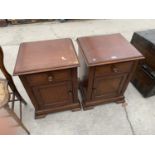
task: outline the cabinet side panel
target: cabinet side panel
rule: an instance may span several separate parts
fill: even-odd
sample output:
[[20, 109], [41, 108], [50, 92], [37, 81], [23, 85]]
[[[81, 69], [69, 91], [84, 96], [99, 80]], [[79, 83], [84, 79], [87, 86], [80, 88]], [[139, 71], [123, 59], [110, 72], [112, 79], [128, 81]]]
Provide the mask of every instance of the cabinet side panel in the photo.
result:
[[35, 100], [34, 95], [28, 83], [27, 82], [26, 77], [21, 75], [20, 77], [19, 75], [20, 80], [21, 80], [24, 87], [31, 100], [31, 101], [35, 108], [35, 110], [39, 109], [36, 99]]
[[73, 101], [74, 103], [78, 103], [78, 83], [77, 72], [77, 68], [73, 68], [72, 71], [72, 80], [73, 94]]
[[134, 75], [136, 70], [136, 68], [138, 64], [139, 60], [135, 60], [137, 61], [132, 61], [134, 62], [132, 67], [132, 71], [129, 73], [124, 86], [121, 93], [122, 93], [122, 96], [124, 94], [125, 90], [126, 90], [128, 85], [130, 81]]
[[86, 80], [88, 75], [88, 68], [85, 62], [84, 57], [82, 54], [82, 52], [79, 46], [79, 50], [78, 57], [79, 55], [80, 66], [78, 70], [78, 76], [82, 82], [83, 81]]

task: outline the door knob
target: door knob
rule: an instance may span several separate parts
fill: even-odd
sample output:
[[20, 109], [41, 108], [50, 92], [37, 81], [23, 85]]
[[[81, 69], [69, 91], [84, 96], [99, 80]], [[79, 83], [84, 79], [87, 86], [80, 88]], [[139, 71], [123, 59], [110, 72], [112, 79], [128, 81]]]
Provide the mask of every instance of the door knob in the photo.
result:
[[113, 72], [118, 73], [119, 71], [119, 69], [114, 66], [112, 68]]
[[49, 76], [48, 79], [49, 82], [52, 82], [53, 81], [53, 77], [51, 76]]

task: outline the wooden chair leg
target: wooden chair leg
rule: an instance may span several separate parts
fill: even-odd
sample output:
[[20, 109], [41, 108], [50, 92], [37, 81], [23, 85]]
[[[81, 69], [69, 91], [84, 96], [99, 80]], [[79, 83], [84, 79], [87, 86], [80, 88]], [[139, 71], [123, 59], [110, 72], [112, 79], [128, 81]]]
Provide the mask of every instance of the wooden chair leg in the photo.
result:
[[28, 135], [30, 135], [30, 133], [21, 120], [21, 118], [20, 120], [14, 112], [12, 112], [12, 114], [14, 118], [21, 127], [25, 130]]
[[20, 100], [20, 119], [22, 122], [22, 102]]
[[30, 134], [30, 133], [23, 123], [22, 123], [21, 119], [19, 119], [15, 112], [10, 109], [8, 105], [6, 105], [5, 108], [11, 116], [15, 119], [19, 126], [21, 126], [25, 131], [29, 136]]
[[20, 122], [20, 123], [22, 127], [26, 132], [29, 136], [30, 134], [30, 133], [27, 128], [26, 128], [22, 122]]
[[21, 97], [22, 102], [26, 105], [27, 105], [27, 102], [22, 98]]
[[16, 97], [20, 100], [26, 105], [27, 105], [27, 103], [20, 94], [17, 89], [15, 91]]
[[12, 93], [12, 109], [14, 112], [14, 107], [15, 99], [15, 95], [16, 94]]

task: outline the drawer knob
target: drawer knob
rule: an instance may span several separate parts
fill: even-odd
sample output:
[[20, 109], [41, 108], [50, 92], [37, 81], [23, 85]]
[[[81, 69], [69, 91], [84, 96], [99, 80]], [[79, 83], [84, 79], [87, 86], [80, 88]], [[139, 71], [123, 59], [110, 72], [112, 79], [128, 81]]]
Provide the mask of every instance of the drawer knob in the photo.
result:
[[118, 73], [119, 71], [119, 69], [115, 67], [112, 68], [113, 72]]
[[48, 79], [49, 82], [52, 82], [53, 81], [53, 77], [51, 76], [49, 76]]

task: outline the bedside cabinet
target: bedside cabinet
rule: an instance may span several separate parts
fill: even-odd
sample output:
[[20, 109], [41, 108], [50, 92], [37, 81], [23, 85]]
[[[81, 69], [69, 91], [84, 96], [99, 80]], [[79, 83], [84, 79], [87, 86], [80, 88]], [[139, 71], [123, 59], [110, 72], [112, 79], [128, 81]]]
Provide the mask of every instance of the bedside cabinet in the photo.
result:
[[66, 110], [79, 110], [80, 106], [77, 95], [78, 87], [77, 68], [79, 65], [78, 59], [71, 40], [69, 39], [57, 39], [59, 40], [40, 41], [36, 42], [32, 42], [22, 43], [20, 46], [16, 64], [14, 71], [14, 75], [18, 75], [22, 82], [35, 108], [35, 118], [43, 117], [47, 114], [52, 112], [56, 112]]
[[79, 52], [79, 58], [81, 65], [79, 70], [80, 74], [80, 80], [81, 82], [80, 87], [82, 95], [83, 101], [83, 106], [84, 110], [93, 108], [93, 106], [100, 104], [112, 102], [123, 103], [125, 102], [124, 93], [133, 74], [137, 65], [138, 60], [144, 58], [141, 53], [140, 53], [128, 42], [126, 40], [121, 34], [113, 34], [111, 35], [106, 35], [96, 36], [84, 37], [78, 38]]

